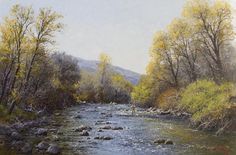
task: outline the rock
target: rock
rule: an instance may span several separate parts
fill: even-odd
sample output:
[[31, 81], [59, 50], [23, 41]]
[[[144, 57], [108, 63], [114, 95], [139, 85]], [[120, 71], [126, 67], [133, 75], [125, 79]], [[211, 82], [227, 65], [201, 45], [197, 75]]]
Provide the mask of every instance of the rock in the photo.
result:
[[163, 144], [167, 141], [164, 139], [159, 139], [153, 142], [156, 144]]
[[106, 114], [105, 117], [112, 117], [112, 114]]
[[89, 136], [89, 133], [88, 132], [84, 130], [84, 132], [83, 130], [80, 134], [80, 136]]
[[0, 124], [0, 135], [9, 135], [11, 133], [12, 129], [8, 126]]
[[107, 136], [106, 136], [102, 138], [104, 139], [102, 140], [110, 140], [114, 138]]
[[162, 111], [161, 110], [160, 115], [168, 115], [172, 113], [169, 111]]
[[55, 141], [59, 141], [59, 137], [56, 135], [52, 135], [52, 140]]
[[50, 154], [55, 155], [60, 154], [61, 151], [59, 147], [55, 144], [51, 144], [48, 148], [46, 152]]
[[37, 129], [37, 131], [35, 133], [35, 135], [41, 135], [46, 136], [48, 132], [48, 130], [43, 128], [41, 128]]
[[88, 126], [80, 125], [82, 126], [79, 126], [76, 130], [75, 128], [75, 132], [82, 132], [84, 130], [88, 130], [88, 131], [92, 130], [92, 128]]
[[98, 132], [103, 132], [103, 130], [99, 129]]
[[17, 132], [12, 132], [11, 136], [10, 136], [12, 140], [22, 140], [23, 139], [22, 135], [21, 135]]
[[20, 151], [21, 149], [25, 144], [24, 142], [20, 140], [21, 141], [13, 141], [11, 144], [12, 148], [14, 148], [16, 150]]
[[112, 130], [123, 130], [123, 128], [121, 127], [113, 127]]
[[168, 145], [173, 145], [173, 141], [172, 141], [168, 139], [168, 140], [165, 141], [165, 144]]
[[42, 150], [47, 150], [49, 146], [49, 144], [47, 142], [43, 141], [39, 143], [36, 147], [37, 149]]
[[78, 115], [73, 118], [77, 119], [79, 119], [83, 118], [79, 115]]
[[46, 115], [46, 111], [45, 110], [41, 110], [37, 112], [37, 116], [39, 117], [44, 116]]
[[57, 131], [57, 129], [49, 129], [49, 132], [56, 133]]
[[108, 136], [96, 136], [98, 137], [94, 137], [94, 139], [99, 140], [109, 140], [114, 139], [112, 137]]
[[62, 114], [58, 113], [53, 114], [56, 116], [60, 116]]
[[31, 153], [32, 151], [32, 146], [28, 143], [27, 143], [22, 147], [21, 151], [24, 153]]
[[98, 129], [103, 129], [107, 130], [112, 129], [112, 127], [108, 125], [104, 126], [103, 126]]

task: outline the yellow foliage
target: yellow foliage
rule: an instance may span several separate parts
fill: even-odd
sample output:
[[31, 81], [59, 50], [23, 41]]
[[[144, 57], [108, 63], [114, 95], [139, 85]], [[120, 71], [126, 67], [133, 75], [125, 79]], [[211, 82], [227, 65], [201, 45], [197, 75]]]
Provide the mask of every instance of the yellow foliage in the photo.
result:
[[162, 109], [166, 110], [171, 109], [176, 109], [177, 107], [178, 97], [179, 95], [178, 90], [177, 90], [174, 88], [170, 88], [160, 94], [158, 98], [157, 99], [157, 106]]

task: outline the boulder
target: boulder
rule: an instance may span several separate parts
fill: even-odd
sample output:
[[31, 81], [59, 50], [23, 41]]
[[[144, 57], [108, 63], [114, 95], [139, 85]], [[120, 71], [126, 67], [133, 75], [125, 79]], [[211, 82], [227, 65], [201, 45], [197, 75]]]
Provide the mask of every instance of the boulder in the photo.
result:
[[166, 140], [164, 139], [158, 139], [153, 142], [156, 144], [165, 144]]
[[168, 139], [168, 140], [165, 141], [165, 144], [168, 145], [173, 145], [174, 144], [173, 141]]
[[55, 155], [60, 154], [61, 151], [59, 147], [55, 144], [51, 144], [48, 148], [46, 152], [50, 154]]
[[80, 125], [82, 126], [79, 126], [76, 130], [75, 128], [75, 132], [82, 132], [84, 130], [88, 130], [88, 131], [92, 130], [92, 128], [88, 126]]
[[84, 130], [84, 132], [83, 130], [80, 134], [80, 136], [89, 136], [89, 133], [88, 132]]
[[113, 127], [112, 130], [123, 130], [123, 128], [121, 127]]
[[0, 135], [9, 135], [11, 133], [12, 129], [8, 126], [0, 124]]
[[27, 143], [22, 147], [21, 151], [24, 153], [31, 153], [32, 151], [32, 146], [28, 143]]
[[172, 113], [169, 111], [162, 111], [161, 110], [160, 115], [168, 115]]
[[13, 148], [18, 151], [22, 150], [20, 149], [26, 144], [24, 142], [20, 140], [21, 141], [16, 141], [14, 140], [11, 144], [12, 148]]
[[12, 140], [22, 140], [23, 138], [23, 136], [17, 132], [12, 132], [10, 137], [11, 137]]
[[109, 140], [114, 139], [112, 137], [108, 136], [96, 136], [98, 137], [94, 137], [94, 139], [99, 140]]
[[98, 132], [103, 132], [103, 130], [99, 129]]
[[42, 150], [47, 150], [49, 146], [49, 144], [47, 142], [43, 141], [41, 142], [37, 145], [36, 146], [37, 149]]
[[79, 115], [78, 115], [73, 118], [77, 119], [79, 119], [83, 118]]
[[48, 129], [40, 128], [39, 127], [35, 133], [35, 135], [41, 135], [46, 136], [48, 132]]
[[108, 125], [104, 126], [103, 126], [98, 129], [103, 129], [107, 130], [112, 129], [112, 127]]

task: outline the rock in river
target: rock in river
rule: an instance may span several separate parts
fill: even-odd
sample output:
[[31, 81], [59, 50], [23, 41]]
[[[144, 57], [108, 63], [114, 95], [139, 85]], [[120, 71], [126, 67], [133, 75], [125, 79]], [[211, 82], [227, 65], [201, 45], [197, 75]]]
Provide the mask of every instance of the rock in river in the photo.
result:
[[157, 139], [159, 140], [155, 140], [154, 143], [157, 144], [163, 144], [167, 141], [164, 139]]
[[173, 145], [173, 141], [172, 141], [168, 139], [168, 140], [165, 141], [165, 144], [169, 145]]
[[41, 128], [37, 129], [37, 131], [35, 133], [35, 135], [42, 135], [46, 136], [48, 132], [48, 130], [43, 128]]
[[12, 140], [22, 140], [23, 139], [22, 135], [17, 132], [12, 132], [11, 137]]
[[24, 153], [31, 153], [32, 151], [32, 146], [28, 143], [27, 143], [22, 147], [21, 151]]
[[123, 130], [123, 128], [121, 127], [113, 127], [112, 130]]
[[98, 136], [93, 139], [100, 140], [110, 140], [114, 138], [107, 136]]
[[88, 130], [88, 131], [92, 130], [92, 128], [88, 126], [80, 125], [82, 126], [79, 126], [76, 130], [75, 128], [75, 132], [82, 132], [84, 130]]
[[112, 127], [108, 125], [104, 126], [103, 126], [98, 129], [103, 129], [107, 130], [112, 129]]
[[46, 152], [50, 154], [55, 155], [60, 154], [60, 152], [61, 152], [59, 147], [55, 144], [51, 144], [47, 150]]
[[80, 134], [80, 136], [89, 136], [89, 133], [88, 132], [84, 130], [84, 132], [83, 130]]
[[37, 149], [42, 150], [47, 150], [49, 146], [49, 144], [47, 142], [43, 141], [39, 143], [36, 147]]

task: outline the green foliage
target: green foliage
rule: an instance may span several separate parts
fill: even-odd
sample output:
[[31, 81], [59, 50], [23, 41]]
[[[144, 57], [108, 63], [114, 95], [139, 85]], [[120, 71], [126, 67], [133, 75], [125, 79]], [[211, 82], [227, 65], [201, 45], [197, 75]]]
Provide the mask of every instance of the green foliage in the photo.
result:
[[131, 94], [132, 102], [140, 104], [143, 106], [147, 106], [151, 103], [150, 102], [152, 91], [152, 87], [150, 81], [151, 80], [147, 77], [145, 76], [143, 77], [142, 77], [138, 85], [134, 87], [134, 88]]
[[230, 115], [231, 113], [229, 111], [232, 105], [229, 100], [231, 95], [234, 88], [234, 85], [231, 83], [226, 83], [219, 85], [218, 85], [212, 81], [206, 80], [201, 80], [199, 81], [195, 81], [197, 82], [191, 84], [183, 91], [181, 100], [180, 101], [180, 106], [184, 109], [192, 114], [192, 119], [194, 122], [198, 122], [202, 124], [206, 127], [212, 126], [212, 127], [226, 123], [230, 119]]

